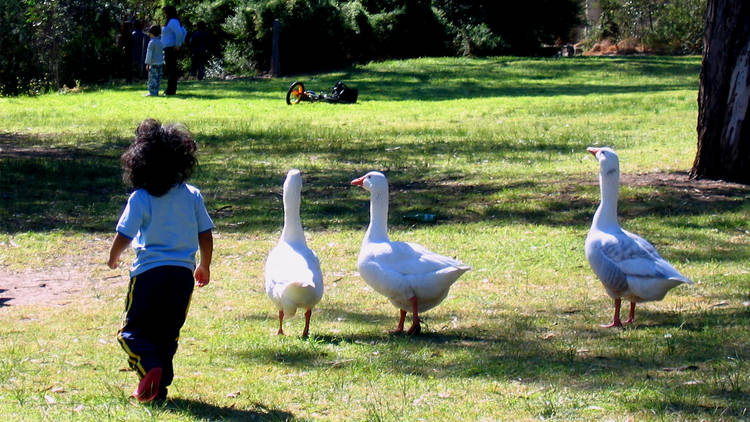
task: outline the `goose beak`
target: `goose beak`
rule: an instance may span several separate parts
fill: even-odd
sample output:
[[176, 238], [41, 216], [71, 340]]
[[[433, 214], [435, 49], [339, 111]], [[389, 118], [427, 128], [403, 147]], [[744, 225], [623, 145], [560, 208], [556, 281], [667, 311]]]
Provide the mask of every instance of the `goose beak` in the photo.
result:
[[596, 157], [596, 155], [600, 150], [599, 148], [589, 147], [588, 146], [587, 151], [590, 153], [595, 157]]
[[362, 176], [362, 177], [355, 179], [351, 181], [351, 185], [362, 186], [363, 186], [363, 183], [366, 177], [367, 176]]

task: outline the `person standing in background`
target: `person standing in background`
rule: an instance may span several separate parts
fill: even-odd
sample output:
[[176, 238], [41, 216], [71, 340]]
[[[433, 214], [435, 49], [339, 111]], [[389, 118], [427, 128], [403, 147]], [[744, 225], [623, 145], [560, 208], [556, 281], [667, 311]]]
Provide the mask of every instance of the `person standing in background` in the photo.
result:
[[142, 79], [148, 75], [144, 65], [148, 44], [150, 40], [148, 35], [143, 31], [143, 21], [136, 19], [133, 22], [132, 41], [133, 45], [132, 54], [132, 65], [137, 79]]
[[151, 39], [147, 47], [147, 51], [145, 59], [145, 65], [148, 72], [148, 83], [147, 85], [149, 92], [146, 96], [158, 96], [164, 60], [163, 53], [163, 45], [160, 37], [161, 33], [161, 28], [157, 25], [153, 25], [149, 30], [149, 36]]
[[208, 54], [211, 38], [207, 31], [205, 21], [199, 21], [197, 25], [197, 29], [192, 33], [189, 40], [189, 44], [191, 55], [191, 76], [195, 76], [199, 80], [203, 80], [205, 76], [205, 68], [208, 58]]
[[161, 40], [164, 47], [164, 59], [167, 76], [167, 86], [164, 92], [165, 96], [175, 95], [176, 93], [178, 76], [177, 57], [179, 49], [184, 42], [186, 34], [186, 30], [180, 23], [175, 6], [169, 5], [162, 9], [166, 19], [166, 23], [162, 30]]
[[132, 56], [133, 44], [131, 33], [132, 32], [130, 20], [125, 19], [120, 22], [120, 26], [119, 33], [117, 37], [117, 47], [119, 51], [119, 59], [120, 71], [129, 85], [132, 81], [132, 75], [130, 61]]

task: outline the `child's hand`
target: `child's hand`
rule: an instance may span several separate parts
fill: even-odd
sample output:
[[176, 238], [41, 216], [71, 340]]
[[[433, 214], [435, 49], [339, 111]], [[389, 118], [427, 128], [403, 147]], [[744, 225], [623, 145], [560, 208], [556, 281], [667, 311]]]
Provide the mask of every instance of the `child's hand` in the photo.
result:
[[117, 258], [110, 258], [108, 262], [108, 264], [109, 268], [114, 269], [118, 268], [119, 264], [119, 259]]
[[195, 278], [197, 282], [198, 287], [204, 287], [205, 285], [209, 284], [210, 280], [210, 268], [200, 265], [196, 269], [194, 273]]

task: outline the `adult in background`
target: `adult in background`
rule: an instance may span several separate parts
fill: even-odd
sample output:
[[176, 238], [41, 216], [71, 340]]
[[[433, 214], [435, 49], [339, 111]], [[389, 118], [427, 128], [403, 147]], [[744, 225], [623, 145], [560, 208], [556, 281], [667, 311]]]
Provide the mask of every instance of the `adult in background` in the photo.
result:
[[164, 59], [166, 72], [168, 76], [167, 82], [167, 86], [164, 92], [164, 96], [174, 95], [176, 94], [178, 75], [177, 58], [178, 52], [185, 39], [186, 31], [182, 26], [178, 18], [176, 8], [169, 4], [162, 9], [165, 16], [166, 23], [162, 30], [161, 40], [164, 47]]
[[143, 28], [144, 26], [142, 20], [135, 19], [133, 23], [132, 40], [133, 44], [132, 57], [132, 65], [135, 71], [136, 78], [141, 79], [145, 78], [148, 75], [144, 65], [147, 51], [147, 47], [150, 40], [148, 35], [144, 32]]
[[199, 80], [203, 80], [205, 76], [205, 68], [208, 57], [208, 53], [211, 40], [209, 33], [207, 31], [205, 21], [198, 21], [197, 28], [191, 35], [189, 41], [189, 45], [191, 53], [191, 75], [196, 77]]
[[132, 82], [131, 61], [133, 45], [131, 34], [131, 24], [130, 20], [122, 20], [120, 23], [119, 33], [117, 37], [117, 47], [119, 51], [120, 61], [120, 68], [119, 70], [129, 85]]

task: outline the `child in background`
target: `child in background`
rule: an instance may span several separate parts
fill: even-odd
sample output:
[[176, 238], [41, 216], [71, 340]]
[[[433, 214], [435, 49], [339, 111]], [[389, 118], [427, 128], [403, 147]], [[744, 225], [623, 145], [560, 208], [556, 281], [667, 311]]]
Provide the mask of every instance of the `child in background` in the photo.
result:
[[[203, 199], [198, 189], [186, 183], [197, 163], [195, 156], [196, 145], [187, 129], [178, 125], [162, 126], [157, 120], [147, 119], [139, 124], [134, 141], [121, 158], [124, 172], [123, 180], [136, 189], [130, 196], [116, 227], [117, 231], [110, 252], [108, 264], [111, 269], [118, 268], [120, 254], [131, 244], [137, 255], [132, 265], [123, 325], [118, 334], [118, 341], [127, 354], [130, 366], [139, 374], [140, 381], [132, 396], [143, 402], [166, 398], [167, 389], [174, 377], [172, 360], [177, 349], [180, 330], [185, 321], [195, 281], [200, 288], [209, 283], [213, 244], [212, 233], [213, 223], [206, 210]], [[200, 264], [196, 267], [195, 254], [200, 249]]]
[[163, 46], [161, 39], [161, 28], [157, 25], [152, 25], [149, 29], [149, 34], [150, 40], [147, 47], [147, 51], [145, 59], [146, 69], [148, 73], [148, 83], [147, 85], [149, 93], [144, 96], [158, 96], [163, 67], [164, 63]]

